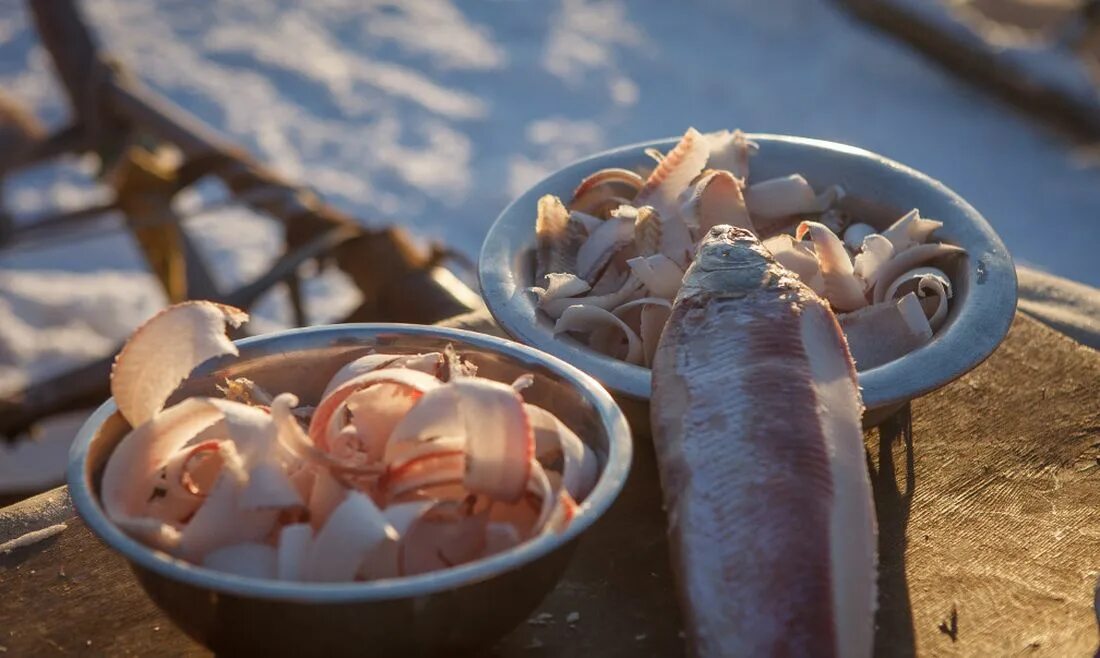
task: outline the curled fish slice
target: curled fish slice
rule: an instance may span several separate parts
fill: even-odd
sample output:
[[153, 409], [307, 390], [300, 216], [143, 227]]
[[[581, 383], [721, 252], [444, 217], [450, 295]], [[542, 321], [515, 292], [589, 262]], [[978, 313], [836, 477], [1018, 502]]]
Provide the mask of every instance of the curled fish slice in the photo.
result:
[[346, 406], [349, 397], [358, 392], [379, 384], [392, 384], [405, 388], [410, 397], [416, 397], [440, 385], [439, 379], [429, 374], [415, 370], [390, 368], [368, 372], [346, 382], [323, 399], [313, 414], [308, 432], [312, 443], [322, 450], [327, 450], [329, 438], [342, 429], [341, 416]]
[[775, 261], [750, 232], [732, 227], [716, 227], [702, 242], [667, 325], [654, 362], [651, 413], [655, 446], [668, 517], [671, 552], [685, 613], [685, 629], [691, 649], [699, 656], [809, 655], [858, 657], [871, 655], [875, 599], [875, 520], [860, 423], [862, 408], [854, 368], [838, 325], [828, 306]]
[[615, 292], [597, 296], [575, 297], [551, 300], [540, 304], [540, 309], [553, 319], [558, 319], [569, 307], [577, 305], [600, 308], [605, 310], [614, 308], [632, 299], [641, 295], [644, 285], [638, 277], [629, 274], [622, 286]]
[[670, 300], [660, 297], [645, 297], [625, 303], [620, 306], [613, 309], [613, 313], [617, 316], [622, 317], [628, 311], [632, 309], [640, 309], [645, 306], [650, 305], [657, 305], [667, 309], [671, 309], [672, 304]]
[[246, 510], [241, 506], [240, 498], [244, 483], [233, 473], [223, 470], [210, 493], [180, 533], [179, 545], [171, 552], [176, 555], [193, 562], [200, 562], [203, 556], [218, 548], [244, 542], [262, 542], [271, 532], [278, 514], [278, 510]]
[[471, 493], [487, 495], [496, 501], [515, 502], [522, 496], [529, 476], [529, 466], [535, 451], [531, 425], [519, 394], [509, 386], [499, 382], [481, 378], [454, 382], [466, 440], [465, 451], [466, 463], [464, 484]]
[[230, 574], [248, 577], [266, 579], [271, 579], [277, 577], [277, 556], [276, 549], [268, 545], [251, 542], [247, 542], [219, 548], [209, 553], [202, 559], [202, 566]]
[[892, 283], [906, 272], [920, 266], [935, 262], [965, 255], [965, 250], [957, 246], [940, 243], [931, 243], [913, 246], [899, 253], [895, 252], [894, 256], [882, 266], [873, 289], [873, 302], [878, 303], [884, 301], [887, 297], [886, 293]]
[[[168, 475], [168, 466], [183, 448], [205, 429], [219, 422], [223, 423], [229, 439], [247, 439], [247, 428], [254, 423], [271, 423], [263, 412], [243, 404], [208, 398], [190, 398], [156, 415], [123, 437], [106, 465], [102, 479], [100, 497], [106, 513], [116, 524], [143, 517], [164, 523], [178, 522], [194, 513], [205, 499], [190, 489], [182, 477]], [[235, 450], [220, 444], [222, 461], [242, 477], [240, 459]], [[155, 530], [156, 523], [152, 523], [136, 526]], [[225, 423], [227, 416], [233, 417], [239, 422]]]
[[890, 362], [915, 350], [931, 341], [933, 331], [915, 294], [910, 293], [897, 300], [880, 302], [854, 312], [840, 315], [838, 319], [847, 339], [853, 357], [860, 370], [866, 370]]
[[[425, 452], [417, 446], [430, 442], [438, 442], [451, 437], [458, 437], [460, 443], [453, 449], [461, 451], [464, 447], [464, 422], [459, 404], [458, 393], [454, 387], [446, 385], [435, 388], [426, 394], [411, 408], [394, 428], [390, 435], [385, 448], [384, 460], [391, 468], [411, 457]], [[437, 450], [431, 447], [428, 452]]]
[[898, 220], [881, 234], [892, 242], [896, 252], [900, 253], [914, 246], [926, 243], [933, 233], [943, 226], [941, 222], [920, 217], [918, 209], [913, 209]]
[[[644, 358], [643, 364], [647, 367], [651, 366], [661, 333], [671, 311], [671, 303], [668, 299], [648, 297], [626, 303], [614, 309], [613, 313], [633, 328], [637, 326], [637, 332], [641, 340]], [[630, 319], [629, 314], [636, 309], [637, 314], [635, 319]]]
[[239, 506], [241, 510], [277, 510], [295, 507], [303, 507], [304, 503], [300, 494], [288, 475], [283, 465], [278, 460], [270, 459], [258, 463], [248, 473], [248, 480], [240, 495]]
[[772, 220], [786, 217], [821, 213], [829, 209], [842, 194], [842, 190], [835, 186], [828, 188], [821, 195], [817, 195], [804, 177], [799, 174], [794, 174], [784, 177], [771, 179], [750, 185], [744, 192], [744, 199], [753, 222], [759, 224], [758, 220]]
[[331, 514], [346, 498], [350, 490], [344, 483], [339, 480], [327, 469], [320, 468], [316, 471], [308, 502], [310, 524], [316, 529], [323, 527]]
[[802, 241], [797, 241], [791, 236], [787, 234], [781, 234], [763, 241], [763, 245], [768, 249], [779, 264], [794, 272], [807, 285], [816, 293], [820, 295], [825, 295], [825, 284], [818, 258], [812, 245]]
[[634, 240], [641, 255], [648, 256], [660, 253], [662, 238], [662, 228], [659, 216], [652, 207], [645, 206], [639, 209], [633, 209], [634, 225]]
[[330, 380], [319, 399], [323, 399], [352, 379], [373, 371], [390, 368], [405, 368], [431, 374], [436, 374], [442, 361], [443, 355], [437, 352], [413, 355], [374, 353], [363, 356], [347, 363], [336, 372]]
[[586, 235], [590, 235], [607, 218], [604, 216], [594, 216], [590, 214], [574, 210], [570, 212], [570, 220], [579, 224], [584, 228]]
[[953, 295], [951, 281], [942, 270], [932, 267], [920, 267], [909, 271], [896, 278], [886, 291], [885, 300], [892, 300], [909, 293], [915, 293], [924, 309], [932, 330], [938, 330], [946, 318], [948, 307], [948, 301]]
[[398, 577], [400, 573], [399, 566], [399, 553], [402, 543], [412, 526], [436, 504], [432, 501], [416, 501], [414, 502], [391, 504], [382, 511], [386, 519], [398, 536], [397, 541], [385, 541], [371, 550], [360, 569], [358, 576], [364, 580], [374, 580]]
[[567, 307], [554, 325], [554, 333], [571, 332], [589, 333], [603, 327], [610, 327], [620, 332], [626, 341], [627, 347], [624, 360], [631, 363], [640, 365], [644, 359], [644, 355], [641, 339], [628, 325], [609, 311], [598, 307], [579, 304]]
[[895, 254], [894, 246], [887, 238], [880, 234], [868, 234], [864, 239], [858, 252], [853, 259], [853, 271], [856, 277], [862, 281], [865, 290], [870, 290], [875, 285], [884, 266]]
[[712, 227], [722, 224], [728, 224], [751, 230], [755, 230], [749, 215], [742, 189], [742, 183], [730, 171], [716, 170], [705, 173], [694, 186], [688, 199], [684, 204], [682, 213], [694, 235], [698, 236], [705, 235]]
[[307, 523], [285, 525], [280, 531], [276, 551], [276, 576], [279, 580], [290, 581], [302, 581], [305, 577], [306, 566], [313, 538], [313, 528]]
[[672, 215], [663, 215], [654, 208], [647, 205], [636, 210], [634, 224], [634, 241], [641, 255], [646, 256], [661, 254], [667, 257], [680, 267], [685, 267], [690, 260], [692, 242], [689, 230], [678, 214]]
[[587, 232], [579, 222], [571, 219], [569, 212], [558, 198], [548, 194], [538, 200], [536, 230], [536, 282], [541, 281], [543, 276], [552, 272], [576, 273], [576, 259], [579, 248], [587, 236]]
[[369, 497], [357, 490], [349, 493], [342, 503], [335, 508], [311, 544], [305, 567], [305, 578], [311, 581], [334, 582], [351, 581], [371, 551], [385, 541], [396, 541], [398, 536], [395, 530], [390, 526], [382, 513]]
[[643, 283], [648, 291], [653, 295], [670, 300], [674, 298], [681, 285], [683, 275], [683, 271], [673, 260], [662, 254], [654, 254], [650, 256], [641, 256], [630, 259], [627, 263], [635, 277]]
[[535, 456], [545, 468], [549, 468], [548, 464], [559, 454], [562, 460], [561, 485], [577, 500], [583, 500], [595, 484], [598, 474], [598, 460], [594, 452], [574, 433], [555, 416], [541, 407], [526, 403], [524, 406], [531, 423], [535, 444]]
[[410, 527], [400, 547], [398, 558], [400, 575], [415, 575], [447, 568], [475, 560], [483, 554], [486, 544], [486, 529], [489, 517], [487, 508], [475, 511], [476, 497], [472, 500], [456, 501], [440, 501], [417, 519]]
[[859, 251], [862, 247], [866, 238], [871, 235], [877, 233], [873, 226], [863, 223], [854, 223], [847, 227], [843, 233], [843, 241], [845, 245], [850, 251], [855, 252]]
[[[633, 218], [628, 216], [613, 216], [601, 224], [580, 246], [576, 253], [575, 273], [581, 278], [589, 282], [594, 282], [616, 253], [633, 241], [634, 225]], [[573, 271], [571, 270], [552, 270], [556, 271]]]
[[190, 301], [172, 306], [155, 315], [133, 333], [116, 358], [111, 375], [111, 392], [119, 411], [133, 428], [147, 421], [163, 408], [165, 401], [195, 367], [212, 358], [227, 354], [238, 354], [237, 348], [226, 336], [226, 326], [238, 327], [249, 319], [247, 313], [231, 306], [205, 301]]
[[832, 305], [839, 310], [846, 311], [857, 309], [867, 305], [867, 301], [864, 294], [864, 285], [855, 275], [852, 261], [839, 238], [825, 226], [817, 222], [801, 222], [796, 233], [796, 239], [800, 240], [808, 233], [813, 243], [822, 274], [825, 290], [825, 296]]
[[648, 205], [653, 207], [664, 217], [670, 220], [678, 216], [680, 194], [702, 171], [709, 155], [709, 147], [705, 138], [693, 128], [689, 128], [679, 142], [661, 161], [635, 197], [634, 205], [639, 207]]
[[606, 267], [604, 271], [592, 286], [590, 291], [590, 295], [595, 296], [599, 296], [615, 292], [621, 289], [626, 282], [630, 273], [628, 268], [622, 268], [613, 262]]
[[642, 343], [644, 355], [644, 365], [651, 367], [664, 327], [671, 313], [670, 307], [662, 304], [647, 304], [641, 308], [640, 323], [640, 336]]
[[439, 446], [438, 450], [424, 452], [403, 462], [387, 471], [380, 482], [380, 490], [387, 501], [393, 501], [419, 489], [428, 489], [462, 483], [464, 478], [466, 462], [464, 449], [451, 449]]
[[[342, 462], [329, 453], [318, 449], [299, 424], [293, 410], [298, 404], [297, 397], [289, 393], [284, 393], [277, 396], [272, 403], [271, 410], [272, 419], [276, 426], [278, 441], [288, 454], [292, 455], [303, 464], [311, 464], [349, 474], [364, 475], [377, 474], [381, 469], [376, 465], [347, 464]], [[292, 477], [301, 492], [302, 485], [296, 483], [308, 480], [311, 487], [314, 470], [304, 466]]]
[[[846, 212], [834, 207], [829, 207], [818, 216], [817, 220], [827, 227], [835, 234], [839, 236], [842, 235], [851, 221], [851, 217]], [[835, 186], [826, 190], [826, 196], [832, 190], [835, 194], [835, 200], [839, 200], [843, 195], [843, 190], [839, 186]]]
[[707, 165], [710, 169], [727, 170], [741, 180], [747, 180], [749, 173], [749, 159], [758, 152], [759, 148], [758, 144], [748, 139], [741, 130], [723, 131], [705, 134], [710, 143]]
[[608, 168], [596, 172], [586, 177], [576, 189], [569, 205], [571, 210], [599, 216], [623, 203], [629, 203], [645, 183], [637, 173], [625, 169], [615, 168]]
[[[512, 387], [502, 383], [480, 378], [455, 380], [427, 394], [394, 431], [387, 455], [392, 457], [407, 442], [422, 442], [433, 437], [457, 434], [463, 438], [459, 454], [464, 454], [463, 483], [471, 493], [483, 493], [497, 500], [514, 501], [521, 496], [528, 477], [527, 467], [534, 450], [531, 428], [520, 397]], [[399, 495], [392, 489], [397, 476], [391, 475], [389, 482], [391, 496]], [[400, 487], [407, 491], [407, 484]]]
[[356, 392], [348, 397], [346, 404], [358, 440], [364, 453], [367, 463], [380, 461], [391, 432], [397, 424], [421, 398], [422, 393], [403, 384], [389, 383], [379, 383]]

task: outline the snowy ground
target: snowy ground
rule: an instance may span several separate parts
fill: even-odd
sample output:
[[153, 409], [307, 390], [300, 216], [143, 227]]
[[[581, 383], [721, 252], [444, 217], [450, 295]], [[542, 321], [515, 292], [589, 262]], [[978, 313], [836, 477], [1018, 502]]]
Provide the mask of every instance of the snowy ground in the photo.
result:
[[[658, 2], [587, 1], [458, 3], [451, 0], [379, 3], [360, 0], [206, 0], [170, 1], [88, 0], [83, 5], [105, 44], [137, 74], [283, 171], [306, 181], [338, 204], [373, 222], [396, 221], [475, 255], [484, 231], [510, 198], [559, 165], [600, 148], [683, 132], [686, 126], [798, 134], [851, 143], [905, 162], [944, 181], [983, 211], [1019, 261], [1100, 286], [1094, 253], [1100, 244], [1100, 173], [1099, 164], [1005, 107], [941, 72], [893, 42], [856, 24], [825, 0]], [[114, 234], [0, 252], [0, 390], [7, 390], [107, 350], [163, 301], [127, 238]], [[20, 2], [0, 4], [0, 87], [34, 107], [51, 126], [64, 121], [64, 107]], [[267, 222], [234, 208], [201, 212], [192, 222], [227, 285], [257, 273], [271, 257], [277, 237]], [[75, 162], [10, 179], [7, 196], [17, 211], [28, 212], [48, 203], [72, 206], [97, 195], [80, 182], [90, 163]], [[335, 317], [355, 302], [353, 291], [334, 278], [311, 286], [311, 309], [321, 318]], [[276, 294], [260, 308], [257, 329], [277, 328], [285, 319], [285, 303]], [[0, 484], [9, 477], [0, 452]], [[193, 209], [203, 202], [194, 196], [182, 201]]]

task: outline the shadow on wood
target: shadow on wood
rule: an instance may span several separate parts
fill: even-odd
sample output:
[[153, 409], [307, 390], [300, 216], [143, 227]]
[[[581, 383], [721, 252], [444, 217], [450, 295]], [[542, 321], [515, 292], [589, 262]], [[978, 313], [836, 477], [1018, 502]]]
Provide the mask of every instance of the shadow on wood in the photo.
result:
[[[874, 652], [876, 656], [913, 657], [916, 653], [913, 620], [906, 566], [907, 533], [916, 479], [914, 464], [911, 407], [907, 404], [903, 409], [878, 428], [877, 465], [873, 462], [869, 451], [867, 458], [875, 502], [878, 525], [878, 607], [876, 612]], [[895, 447], [904, 451], [903, 485], [899, 485], [896, 460], [894, 454]]]

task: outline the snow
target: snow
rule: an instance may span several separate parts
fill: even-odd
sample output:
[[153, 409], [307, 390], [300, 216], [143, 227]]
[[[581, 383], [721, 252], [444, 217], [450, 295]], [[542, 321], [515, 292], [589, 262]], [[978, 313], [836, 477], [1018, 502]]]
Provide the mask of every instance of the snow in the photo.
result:
[[[261, 159], [316, 188], [326, 198], [372, 224], [395, 221], [474, 255], [488, 226], [508, 201], [541, 176], [577, 157], [615, 145], [682, 133], [687, 125], [806, 135], [849, 143], [882, 153], [929, 173], [963, 195], [990, 219], [1019, 261], [1095, 285], [1100, 281], [1093, 254], [1100, 241], [1100, 173], [1095, 161], [1011, 109], [946, 74], [897, 43], [860, 25], [826, 0], [741, 0], [686, 3], [565, 0], [559, 2], [467, 3], [445, 0], [400, 3], [354, 0], [197, 0], [181, 3], [86, 0], [82, 4], [105, 45], [141, 78], [251, 150]], [[76, 234], [57, 246], [39, 244], [0, 252], [0, 390], [7, 390], [106, 351], [164, 301], [129, 238], [118, 232]], [[233, 206], [217, 206], [220, 190], [204, 189], [179, 200], [195, 217], [189, 220], [224, 286], [245, 280], [269, 263], [279, 236], [272, 223]], [[65, 108], [20, 2], [0, 6], [0, 87], [34, 108], [52, 127], [64, 123]], [[70, 207], [103, 195], [83, 183], [91, 163], [76, 160], [14, 176], [6, 184], [9, 203], [23, 214], [50, 203]], [[307, 286], [310, 308], [320, 319], [333, 319], [356, 304], [356, 293], [340, 276], [329, 274]], [[289, 316], [283, 293], [274, 292], [255, 309], [254, 331], [284, 326]]]

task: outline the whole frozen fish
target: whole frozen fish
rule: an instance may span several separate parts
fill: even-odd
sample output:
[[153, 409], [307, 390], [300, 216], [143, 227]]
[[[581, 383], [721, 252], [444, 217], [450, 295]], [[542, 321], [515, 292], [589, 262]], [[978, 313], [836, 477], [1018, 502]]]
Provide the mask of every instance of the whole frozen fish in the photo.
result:
[[719, 225], [705, 235], [675, 303], [654, 358], [651, 417], [667, 511], [672, 553], [690, 646], [698, 656], [869, 656], [872, 650], [876, 567], [874, 507], [864, 456], [860, 418], [862, 409], [854, 367], [844, 337], [829, 306], [774, 259], [749, 230]]

